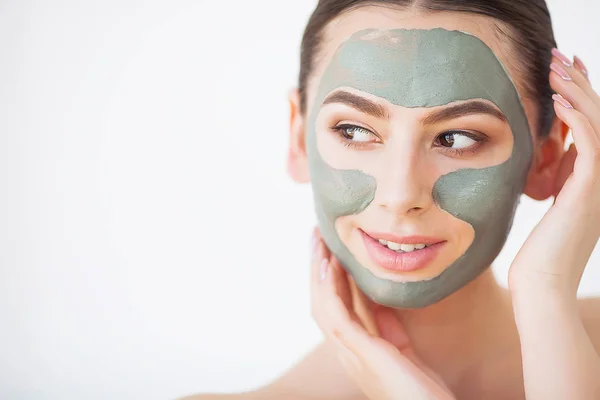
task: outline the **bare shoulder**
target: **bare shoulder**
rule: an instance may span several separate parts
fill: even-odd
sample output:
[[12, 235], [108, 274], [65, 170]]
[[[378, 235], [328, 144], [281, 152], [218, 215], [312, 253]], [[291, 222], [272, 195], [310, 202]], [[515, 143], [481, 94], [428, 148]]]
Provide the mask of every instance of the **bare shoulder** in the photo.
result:
[[584, 298], [580, 298], [578, 301], [581, 317], [585, 328], [597, 351], [600, 352], [600, 297], [588, 297]]
[[177, 400], [268, 400], [272, 399], [307, 400], [367, 400], [354, 382], [347, 374], [337, 357], [330, 343], [323, 341], [271, 383], [264, 387], [248, 393], [212, 395], [206, 394], [187, 397]]
[[325, 340], [285, 372], [267, 388], [280, 395], [284, 393], [291, 395], [298, 399], [307, 399], [316, 400], [320, 399], [335, 400], [366, 400], [365, 396], [345, 370], [338, 358], [332, 344]]

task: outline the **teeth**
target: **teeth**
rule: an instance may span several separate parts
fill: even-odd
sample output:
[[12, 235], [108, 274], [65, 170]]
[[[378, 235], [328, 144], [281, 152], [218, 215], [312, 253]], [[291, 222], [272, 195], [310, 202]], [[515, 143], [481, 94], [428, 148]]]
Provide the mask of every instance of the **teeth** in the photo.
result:
[[388, 242], [387, 247], [395, 251], [400, 250], [403, 245], [396, 243], [392, 242]]
[[424, 244], [403, 244], [387, 241], [380, 239], [379, 238], [379, 243], [385, 246], [394, 251], [410, 252], [416, 250], [420, 250], [428, 246]]
[[402, 251], [409, 252], [414, 251], [415, 247], [414, 245], [406, 244], [402, 244], [401, 243], [400, 248]]

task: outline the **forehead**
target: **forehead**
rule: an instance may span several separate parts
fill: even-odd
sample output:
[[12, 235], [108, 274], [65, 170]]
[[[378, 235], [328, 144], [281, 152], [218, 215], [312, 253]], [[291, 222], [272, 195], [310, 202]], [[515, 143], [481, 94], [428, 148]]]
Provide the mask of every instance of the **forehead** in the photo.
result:
[[312, 109], [315, 94], [324, 73], [339, 46], [352, 35], [359, 31], [366, 29], [424, 29], [443, 28], [449, 30], [459, 30], [474, 35], [489, 47], [504, 66], [517, 87], [519, 94], [524, 100], [524, 94], [519, 85], [518, 71], [511, 65], [510, 46], [505, 40], [501, 40], [490, 19], [482, 16], [453, 12], [445, 12], [421, 14], [413, 11], [377, 6], [365, 6], [346, 12], [330, 22], [325, 28], [322, 43], [314, 63], [311, 77], [307, 83], [307, 106], [308, 110]]
[[448, 104], [454, 101], [476, 98], [486, 99], [494, 103], [506, 112], [516, 111], [514, 105], [520, 103], [513, 84], [505, 70], [489, 47], [474, 35], [458, 31], [450, 31], [443, 28], [431, 29], [393, 29], [377, 30], [369, 29], [356, 32], [340, 46], [323, 74], [318, 96], [317, 104], [321, 104], [324, 95], [340, 86], [349, 86], [368, 92], [385, 99], [396, 105], [407, 107], [431, 107]]

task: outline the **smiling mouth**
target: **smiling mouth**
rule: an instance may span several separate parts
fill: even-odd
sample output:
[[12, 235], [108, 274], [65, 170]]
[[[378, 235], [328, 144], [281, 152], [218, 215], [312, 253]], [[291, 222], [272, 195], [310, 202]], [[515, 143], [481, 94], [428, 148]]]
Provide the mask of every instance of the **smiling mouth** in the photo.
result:
[[382, 245], [393, 251], [400, 253], [412, 252], [418, 250], [431, 246], [432, 245], [420, 244], [404, 244], [388, 241], [382, 239], [378, 239], [378, 242]]
[[433, 238], [420, 236], [415, 236], [399, 238], [393, 237], [398, 241], [387, 240], [381, 237], [382, 236], [392, 239], [391, 235], [381, 234], [374, 234], [380, 238], [375, 238], [360, 229], [359, 230], [361, 235], [366, 249], [369, 256], [374, 263], [387, 270], [398, 272], [407, 272], [421, 269], [432, 263], [439, 254], [441, 249], [447, 242], [445, 241]]

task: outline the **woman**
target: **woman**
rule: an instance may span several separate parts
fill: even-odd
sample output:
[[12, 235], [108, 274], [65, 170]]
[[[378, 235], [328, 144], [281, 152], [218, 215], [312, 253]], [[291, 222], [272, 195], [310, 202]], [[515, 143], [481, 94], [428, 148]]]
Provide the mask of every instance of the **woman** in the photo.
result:
[[[576, 299], [577, 287], [586, 264], [600, 236], [600, 97], [592, 88], [580, 59], [571, 60], [557, 50], [545, 1], [322, 0], [311, 17], [303, 39], [299, 88], [290, 93], [291, 129], [288, 170], [294, 181], [312, 183], [319, 225], [313, 237], [312, 311], [326, 338], [315, 350], [267, 387], [239, 395], [206, 395], [193, 398], [301, 399], [600, 399], [600, 303], [595, 299]], [[554, 196], [556, 201], [522, 247], [510, 267], [508, 291], [498, 285], [489, 267], [505, 243], [521, 192], [538, 201]], [[575, 143], [564, 152], [565, 137], [570, 129]]]

